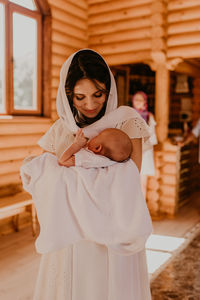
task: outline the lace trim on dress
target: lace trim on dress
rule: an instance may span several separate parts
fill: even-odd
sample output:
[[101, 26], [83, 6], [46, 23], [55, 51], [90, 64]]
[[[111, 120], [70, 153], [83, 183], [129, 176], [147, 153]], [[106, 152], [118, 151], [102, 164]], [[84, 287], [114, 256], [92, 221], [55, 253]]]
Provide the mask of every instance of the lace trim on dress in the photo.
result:
[[119, 128], [123, 131], [131, 138], [143, 138], [145, 142], [150, 136], [150, 133], [147, 125], [143, 119], [137, 118], [132, 118], [134, 119], [130, 119], [120, 124], [119, 123]]

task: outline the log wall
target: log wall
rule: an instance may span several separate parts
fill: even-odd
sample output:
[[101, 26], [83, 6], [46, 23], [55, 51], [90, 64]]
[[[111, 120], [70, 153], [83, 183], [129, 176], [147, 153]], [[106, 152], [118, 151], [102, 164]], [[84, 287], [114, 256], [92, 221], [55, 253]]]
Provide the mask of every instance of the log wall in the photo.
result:
[[[70, 0], [66, 1], [62, 0], [49, 0], [48, 2], [51, 9], [51, 49], [48, 51], [51, 51], [51, 74], [48, 74], [51, 78], [50, 96], [51, 102], [51, 118], [22, 117], [6, 118], [0, 118], [0, 198], [18, 192], [22, 189], [19, 174], [19, 169], [25, 157], [31, 155], [37, 155], [41, 153], [40, 148], [36, 144], [39, 139], [48, 129], [53, 121], [57, 118], [56, 109], [56, 97], [59, 79], [60, 68], [68, 56], [79, 49], [87, 47], [87, 0], [80, 0], [76, 1]], [[0, 233], [8, 232], [12, 228], [11, 223], [11, 218], [1, 221], [0, 226], [1, 228]], [[27, 219], [22, 217], [22, 223], [27, 222]]]
[[57, 119], [56, 108], [56, 98], [57, 90], [59, 83], [60, 69], [66, 58], [74, 52], [82, 48], [86, 48], [88, 44], [88, 35], [87, 31], [88, 27], [88, 9], [87, 0], [80, 0], [76, 1], [70, 0], [67, 1], [63, 0], [48, 0], [49, 4], [51, 8], [52, 22], [52, 70], [51, 99], [51, 115], [53, 120]]
[[178, 0], [169, 0], [168, 3], [167, 29], [167, 54], [169, 58], [179, 57], [188, 58], [195, 57], [199, 57], [200, 49], [200, 0], [189, 0], [191, 1], [185, 0], [180, 1]]
[[[87, 4], [86, 0], [79, 0], [74, 5], [74, 1], [70, 1], [56, 0], [58, 1], [48, 0], [51, 9], [52, 21], [52, 41], [51, 45], [52, 49], [51, 76], [51, 116], [54, 121], [57, 117], [56, 112], [56, 97], [59, 80], [59, 74], [61, 66], [68, 56], [79, 49], [87, 46]], [[40, 151], [36, 144], [37, 140], [45, 133], [51, 124], [52, 120], [44, 118], [30, 117], [19, 117], [9, 118], [0, 118], [0, 197], [7, 189], [6, 185], [17, 185], [20, 183], [19, 174], [19, 168], [23, 159], [28, 155], [38, 154]]]
[[[152, 6], [155, 0], [127, 0], [123, 1], [119, 0], [104, 1], [96, 0], [88, 0], [88, 39], [89, 47], [101, 53], [109, 64], [113, 65], [120, 64], [131, 63], [139, 61], [143, 61], [150, 58], [150, 53], [152, 46], [152, 36], [153, 32], [152, 27]], [[162, 32], [154, 32], [154, 35], [162, 35]]]
[[[160, 53], [163, 54], [165, 64], [165, 54], [170, 61], [179, 57], [186, 58], [200, 57], [200, 19], [200, 0], [171, 0], [167, 1], [163, 0], [77, 0], [48, 0], [51, 11], [51, 72], [50, 76], [51, 80], [50, 92], [51, 106], [51, 119], [29, 117], [28, 118], [16, 117], [12, 119], [0, 119], [0, 197], [15, 193], [21, 189], [19, 174], [19, 168], [24, 158], [28, 155], [36, 155], [40, 153], [40, 149], [36, 145], [37, 141], [57, 117], [56, 110], [56, 96], [59, 83], [59, 75], [61, 66], [69, 55], [81, 48], [89, 47], [100, 52], [110, 65], [115, 65], [142, 62], [151, 64], [157, 58], [156, 64], [159, 64]], [[169, 150], [158, 151], [156, 153], [157, 174], [155, 178], [150, 178], [148, 184], [147, 199], [153, 213], [163, 210], [166, 197], [172, 197], [174, 190], [174, 178], [175, 166], [174, 158], [176, 152]], [[199, 79], [194, 80], [194, 99], [193, 108], [195, 121], [200, 110], [199, 103]], [[158, 195], [162, 195], [162, 199], [158, 201]], [[157, 54], [152, 56], [153, 51]]]

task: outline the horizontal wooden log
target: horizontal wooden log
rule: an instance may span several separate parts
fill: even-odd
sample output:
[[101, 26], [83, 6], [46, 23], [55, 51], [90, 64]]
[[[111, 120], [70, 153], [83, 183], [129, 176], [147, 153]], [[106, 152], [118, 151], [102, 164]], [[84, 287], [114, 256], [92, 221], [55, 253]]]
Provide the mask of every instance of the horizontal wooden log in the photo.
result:
[[[53, 32], [52, 30], [52, 41], [53, 43], [57, 43], [66, 47], [67, 45], [71, 45], [70, 46], [69, 48], [73, 47], [78, 48], [84, 48], [86, 46], [86, 42], [75, 37], [73, 37], [69, 35], [66, 33], [65, 34], [54, 30]], [[66, 56], [65, 52], [64, 55]]]
[[168, 10], [171, 11], [183, 9], [187, 9], [193, 7], [198, 7], [200, 6], [199, 1], [200, 0], [189, 0], [191, 1], [185, 0], [180, 0], [182, 1], [176, 0], [172, 0], [174, 1], [168, 1]]
[[87, 0], [88, 4], [90, 5], [103, 3], [110, 2], [110, 0]]
[[58, 88], [60, 80], [58, 79], [60, 78], [53, 78], [52, 77], [51, 84], [53, 88]]
[[157, 215], [159, 212], [159, 203], [157, 202], [153, 202], [148, 200], [148, 197], [147, 200], [147, 205], [150, 212], [151, 216]]
[[51, 93], [51, 99], [55, 99], [57, 96], [57, 90], [59, 89], [55, 88], [52, 88]]
[[81, 29], [78, 28], [73, 26], [73, 24], [69, 24], [55, 19], [52, 19], [52, 30], [55, 30], [62, 33], [66, 34], [66, 29], [68, 33], [69, 34], [77, 38], [80, 40], [87, 41], [87, 32], [85, 30]]
[[88, 8], [88, 4], [87, 0], [81, 0], [74, 2], [74, 0], [69, 0], [67, 1], [77, 6], [82, 8], [83, 9], [87, 10]]
[[97, 25], [89, 26], [88, 31], [89, 37], [92, 36], [100, 35], [115, 32], [127, 30], [127, 28], [134, 30], [135, 29], [140, 29], [144, 28], [151, 27], [151, 20], [148, 15], [147, 17], [143, 17], [135, 19], [124, 20], [119, 22], [116, 21], [116, 22], [107, 23], [102, 26], [101, 24]]
[[168, 163], [161, 168], [162, 170], [162, 174], [175, 174], [177, 173], [177, 169], [176, 164], [170, 164]]
[[191, 58], [195, 58], [199, 56], [200, 50], [200, 45], [187, 45], [183, 46], [180, 46], [168, 48], [167, 53], [167, 55], [169, 58], [174, 57]]
[[57, 107], [56, 106], [56, 99], [53, 99], [51, 103], [51, 109], [52, 111], [56, 111]]
[[149, 178], [148, 180], [148, 184], [147, 185], [148, 189], [157, 191], [159, 188], [159, 181], [152, 177], [153, 178]]
[[17, 135], [9, 136], [2, 136], [0, 139], [0, 148], [10, 148], [26, 146], [34, 146], [36, 145], [38, 140], [41, 138], [42, 134], [31, 134], [33, 135], [28, 134], [30, 135], [25, 135], [15, 136]]
[[160, 199], [161, 206], [166, 206], [164, 207], [170, 206], [174, 206], [175, 208], [176, 204], [176, 198], [172, 196], [162, 195], [161, 194], [159, 199]]
[[114, 11], [106, 13], [94, 15], [91, 15], [89, 19], [88, 20], [88, 25], [90, 26], [112, 22], [119, 21], [123, 20], [136, 18], [140, 18], [144, 16], [150, 16], [151, 14], [151, 7], [149, 6], [144, 6], [142, 7], [138, 7], [126, 9], [122, 9], [118, 11]]
[[[68, 47], [68, 44], [65, 45], [57, 43], [53, 43], [52, 46], [52, 54], [54, 55], [58, 55], [65, 58], [65, 60], [71, 55], [72, 51], [71, 52], [71, 47]], [[57, 71], [53, 70], [52, 71], [52, 76], [60, 78], [60, 67], [53, 66], [53, 68], [57, 68]], [[55, 75], [56, 72], [56, 76]]]
[[41, 117], [29, 116], [13, 116], [5, 115], [0, 117], [0, 127], [3, 124], [7, 124], [11, 123], [16, 124], [25, 124], [23, 125], [29, 124], [33, 124], [34, 127], [34, 124], [38, 124], [38, 123], [42, 125], [43, 124], [50, 124], [51, 120], [50, 118]]
[[[18, 160], [23, 159], [28, 156], [36, 155], [36, 156], [41, 154], [42, 153], [42, 149], [38, 146], [33, 146], [29, 147], [21, 147], [23, 148], [17, 147], [5, 149], [0, 149], [0, 162], [12, 160]], [[1, 165], [0, 163], [0, 167], [1, 169]]]
[[104, 57], [107, 63], [112, 66], [122, 64], [127, 64], [131, 63], [144, 62], [144, 60], [147, 60], [147, 62], [150, 58], [150, 51], [139, 51], [137, 52], [133, 52], [123, 53], [111, 55], [104, 55]]
[[68, 12], [63, 11], [54, 7], [51, 11], [52, 13], [52, 18], [71, 25], [73, 24], [73, 26], [83, 30], [87, 30], [87, 24], [86, 20], [83, 20], [79, 18], [72, 15]]
[[161, 176], [161, 173], [160, 168], [159, 170], [156, 166], [155, 173], [154, 177], [158, 180], [159, 180]]
[[[61, 67], [65, 61], [66, 59], [67, 58], [63, 55], [52, 54], [52, 62], [53, 66], [55, 66], [59, 68], [61, 68]], [[77, 48], [76, 50], [71, 52], [71, 54], [77, 50], [78, 50]], [[53, 88], [55, 88], [54, 86]]]
[[13, 195], [22, 191], [23, 190], [22, 185], [23, 184], [9, 184], [11, 185], [7, 185], [3, 187], [1, 185], [0, 192], [0, 199], [4, 197], [6, 197], [12, 195]]
[[177, 192], [176, 187], [176, 185], [161, 185], [160, 188], [161, 195], [168, 196], [176, 197]]
[[0, 167], [0, 176], [2, 176], [4, 174], [14, 173], [19, 172], [23, 160], [15, 160], [11, 161], [1, 162]]
[[200, 31], [200, 20], [197, 20], [193, 21], [188, 21], [179, 23], [175, 23], [171, 24], [167, 27], [167, 31], [168, 35], [181, 34], [183, 34], [191, 32], [196, 32]]
[[157, 191], [151, 190], [147, 190], [147, 200], [151, 202], [157, 202], [159, 199], [159, 193]]
[[7, 174], [1, 175], [0, 186], [0, 187], [5, 186], [11, 184], [20, 184], [21, 182], [20, 175], [19, 177], [19, 172], [15, 172], [17, 173]]
[[143, 51], [149, 49], [150, 51], [151, 47], [151, 40], [140, 40], [136, 42], [129, 41], [129, 42], [114, 43], [107, 45], [108, 44], [104, 45], [93, 46], [93, 49], [100, 53], [101, 53], [104, 55], [110, 55], [122, 53], [132, 52]]
[[58, 116], [56, 111], [52, 111], [51, 114], [52, 120], [55, 121], [58, 119]]
[[75, 15], [74, 16], [84, 20], [87, 20], [87, 10], [85, 7], [84, 9], [73, 4], [77, 3], [75, 2], [73, 3], [69, 1], [62, 0], [58, 0], [54, 1], [55, 0], [50, 0], [48, 1], [51, 6], [51, 9], [57, 8], [59, 10], [66, 11], [70, 13], [71, 15]]
[[163, 185], [175, 185], [177, 184], [177, 180], [176, 175], [174, 175], [162, 174], [161, 180]]
[[168, 37], [167, 42], [168, 47], [184, 45], [197, 44], [199, 44], [200, 42], [200, 36], [199, 32], [195, 32], [197, 33], [186, 33], [179, 35], [175, 35]]
[[188, 9], [183, 11], [183, 10], [178, 11], [170, 13], [169, 12], [167, 19], [169, 24], [172, 23], [177, 23], [183, 21], [195, 20], [199, 20], [200, 10], [200, 5], [199, 7], [189, 8]]
[[177, 159], [177, 157], [176, 152], [163, 152], [163, 156], [162, 157], [164, 162], [167, 162], [176, 163]]
[[0, 135], [4, 136], [5, 135], [19, 135], [17, 136], [24, 134], [42, 134], [46, 132], [49, 128], [51, 124], [50, 121], [49, 124], [47, 123], [42, 124], [38, 123], [37, 123], [33, 125], [32, 123], [4, 123], [0, 125]]
[[156, 168], [159, 168], [163, 166], [163, 162], [160, 158], [156, 158], [154, 155], [154, 160]]
[[89, 16], [102, 13], [106, 13], [112, 11], [130, 8], [133, 8], [141, 6], [148, 5], [152, 3], [152, 0], [144, 0], [136, 1], [125, 0], [121, 1], [109, 1], [97, 3], [97, 1], [94, 1], [93, 5], [89, 0], [89, 8], [88, 13], [89, 11]]
[[[60, 69], [61, 71], [60, 67], [56, 66], [52, 66], [51, 73], [53, 77], [56, 77], [60, 78]], [[52, 45], [52, 49], [54, 46], [55, 45]], [[54, 90], [53, 88], [52, 93]], [[56, 49], [55, 47], [54, 49]]]
[[151, 28], [141, 28], [143, 29], [132, 30], [120, 31], [120, 32], [103, 35], [97, 36], [98, 35], [90, 37], [90, 45], [95, 45], [100, 44], [111, 43], [116, 42], [127, 41], [131, 40], [137, 42], [137, 40], [146, 38], [150, 39], [152, 35], [152, 33]]
[[183, 62], [183, 63], [178, 64], [176, 68], [175, 69], [176, 72], [184, 73], [190, 75], [194, 77], [195, 76], [200, 76], [200, 68], [199, 68], [196, 66], [192, 64], [187, 62]]
[[65, 46], [66, 48], [65, 52], [63, 54], [65, 57], [69, 55], [71, 51], [69, 50], [75, 49], [73, 48], [77, 49], [85, 47], [86, 44], [85, 41], [80, 40], [76, 38], [72, 37], [69, 35], [65, 34], [55, 31], [53, 31], [52, 34], [52, 41], [53, 43]]
[[[161, 214], [162, 213], [163, 213], [169, 217], [174, 217], [176, 212], [176, 204], [174, 203], [172, 198], [161, 197], [162, 199], [160, 203], [159, 209]], [[165, 203], [166, 199], [168, 201], [170, 201], [170, 198], [172, 203]]]
[[163, 150], [166, 151], [175, 152], [180, 148], [176, 145], [174, 145], [168, 140], [164, 142], [163, 145]]

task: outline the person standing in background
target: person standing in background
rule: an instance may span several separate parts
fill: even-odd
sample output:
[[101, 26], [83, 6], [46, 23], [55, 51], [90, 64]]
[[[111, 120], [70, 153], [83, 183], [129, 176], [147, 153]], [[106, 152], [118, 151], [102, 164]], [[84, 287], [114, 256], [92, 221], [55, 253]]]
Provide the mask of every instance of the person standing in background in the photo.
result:
[[146, 122], [149, 125], [151, 133], [151, 136], [149, 140], [149, 144], [147, 149], [143, 149], [142, 161], [141, 174], [141, 181], [143, 193], [146, 199], [147, 183], [148, 176], [153, 176], [155, 175], [154, 154], [153, 146], [157, 143], [157, 139], [155, 129], [156, 124], [155, 119], [153, 115], [149, 110], [148, 112], [148, 104], [147, 95], [142, 91], [137, 91], [133, 96], [132, 100], [132, 104], [133, 108], [137, 111]]
[[[200, 122], [200, 118], [199, 118], [196, 124], [193, 128], [191, 132], [188, 134], [186, 136], [182, 142], [178, 143], [180, 146], [184, 146], [190, 143], [190, 142], [194, 142], [197, 138], [200, 138]], [[200, 139], [199, 140], [199, 151], [198, 160], [200, 164]]]

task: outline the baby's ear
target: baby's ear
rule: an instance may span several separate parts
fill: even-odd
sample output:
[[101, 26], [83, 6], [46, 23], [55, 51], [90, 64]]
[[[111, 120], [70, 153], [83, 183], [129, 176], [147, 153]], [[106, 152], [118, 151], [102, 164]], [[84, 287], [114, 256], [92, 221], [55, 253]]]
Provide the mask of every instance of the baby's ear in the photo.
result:
[[94, 153], [100, 153], [102, 149], [102, 145], [100, 144], [96, 146], [95, 146], [93, 150]]

